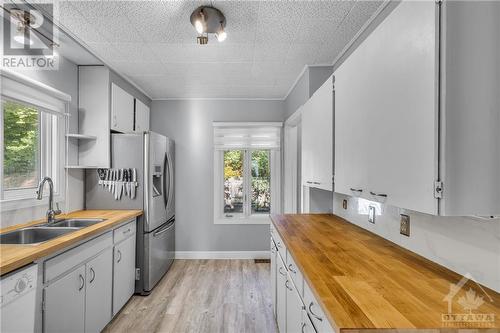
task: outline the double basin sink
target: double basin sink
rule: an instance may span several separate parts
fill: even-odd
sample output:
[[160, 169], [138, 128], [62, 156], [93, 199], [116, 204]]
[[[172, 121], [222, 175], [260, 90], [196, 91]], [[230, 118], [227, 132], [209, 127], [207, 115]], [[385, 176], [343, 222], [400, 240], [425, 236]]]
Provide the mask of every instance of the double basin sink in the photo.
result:
[[55, 238], [78, 230], [104, 221], [104, 219], [64, 219], [48, 224], [48, 223], [30, 227], [28, 227], [0, 234], [0, 244], [12, 244], [35, 245]]

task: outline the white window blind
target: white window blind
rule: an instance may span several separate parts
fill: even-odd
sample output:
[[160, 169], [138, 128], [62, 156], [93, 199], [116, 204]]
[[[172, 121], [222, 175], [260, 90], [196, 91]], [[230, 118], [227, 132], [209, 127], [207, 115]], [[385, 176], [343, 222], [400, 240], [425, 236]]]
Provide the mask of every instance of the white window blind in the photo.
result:
[[229, 123], [213, 122], [214, 132], [214, 148], [217, 150], [240, 149], [260, 149], [279, 150], [280, 148], [282, 122], [266, 122], [244, 123]]

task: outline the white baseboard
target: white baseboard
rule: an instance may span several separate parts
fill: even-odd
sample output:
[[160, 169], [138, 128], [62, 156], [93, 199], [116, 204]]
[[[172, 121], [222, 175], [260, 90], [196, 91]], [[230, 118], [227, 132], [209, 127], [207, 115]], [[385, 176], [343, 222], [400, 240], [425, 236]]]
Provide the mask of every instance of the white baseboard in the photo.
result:
[[176, 259], [270, 259], [270, 251], [176, 251], [175, 256]]

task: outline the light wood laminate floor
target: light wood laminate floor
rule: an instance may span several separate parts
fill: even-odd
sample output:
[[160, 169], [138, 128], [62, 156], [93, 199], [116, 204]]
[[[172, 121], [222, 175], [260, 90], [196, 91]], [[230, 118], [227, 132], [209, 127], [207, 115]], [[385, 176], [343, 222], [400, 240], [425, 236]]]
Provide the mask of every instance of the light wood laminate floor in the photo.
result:
[[190, 332], [254, 332], [258, 333], [277, 332], [273, 316], [270, 285], [270, 263], [256, 263], [252, 260], [176, 260], [169, 271], [149, 296], [134, 296], [110, 324], [106, 327], [105, 332], [173, 332], [177, 333]]

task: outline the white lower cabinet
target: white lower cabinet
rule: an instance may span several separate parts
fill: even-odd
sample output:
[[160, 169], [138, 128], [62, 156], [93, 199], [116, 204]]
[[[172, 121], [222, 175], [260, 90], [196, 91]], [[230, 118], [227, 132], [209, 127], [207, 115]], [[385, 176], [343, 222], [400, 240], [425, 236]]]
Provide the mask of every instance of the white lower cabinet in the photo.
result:
[[128, 300], [134, 292], [135, 286], [135, 219], [128, 223], [57, 255], [44, 261], [44, 284], [42, 306], [42, 312], [43, 332], [49, 333], [56, 332], [94, 333], [102, 331], [112, 318]]
[[287, 328], [286, 326], [287, 322], [286, 309], [286, 302], [287, 290], [285, 285], [287, 278], [286, 266], [278, 252], [277, 259], [277, 271], [276, 296], [276, 316], [279, 332], [287, 332]]
[[309, 317], [306, 310], [304, 308], [302, 311], [302, 316], [301, 333], [316, 333], [316, 332], [312, 323], [312, 322]]
[[[280, 333], [329, 333], [334, 331], [328, 320], [304, 279], [303, 274], [299, 269], [276, 230], [272, 225], [271, 227], [271, 284], [273, 299], [274, 312], [278, 328]], [[278, 250], [277, 245], [279, 241], [282, 247]], [[281, 252], [285, 252], [285, 258], [282, 258]]]
[[85, 318], [85, 266], [81, 265], [44, 289], [44, 323], [43, 327], [45, 332], [84, 332]]
[[309, 287], [306, 282], [304, 285], [304, 302], [306, 310], [315, 328], [318, 333], [333, 333], [334, 330], [329, 323], [325, 315]]
[[273, 313], [275, 317], [276, 315], [276, 292], [277, 270], [276, 264], [277, 254], [277, 249], [273, 239], [271, 237], [271, 275], [270, 273], [271, 279], [271, 292], [273, 307]]
[[114, 247], [113, 292], [113, 317], [124, 306], [133, 294], [135, 289], [135, 228], [133, 233]]
[[302, 311], [304, 308], [301, 297], [298, 292], [293, 285], [292, 279], [289, 274], [285, 282], [286, 294], [286, 332], [293, 333], [297, 333], [301, 332], [302, 326]]
[[100, 332], [107, 324], [111, 318], [112, 286], [112, 267], [110, 263], [112, 259], [112, 249], [108, 248], [98, 256], [90, 261], [86, 265], [86, 283], [85, 316], [85, 333]]

